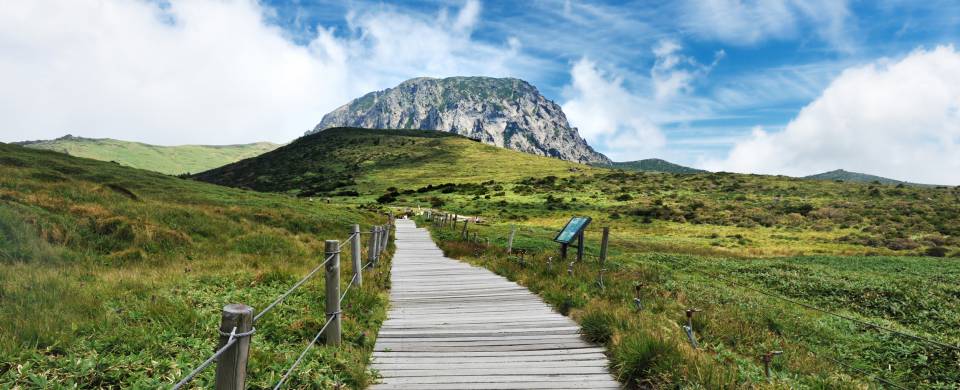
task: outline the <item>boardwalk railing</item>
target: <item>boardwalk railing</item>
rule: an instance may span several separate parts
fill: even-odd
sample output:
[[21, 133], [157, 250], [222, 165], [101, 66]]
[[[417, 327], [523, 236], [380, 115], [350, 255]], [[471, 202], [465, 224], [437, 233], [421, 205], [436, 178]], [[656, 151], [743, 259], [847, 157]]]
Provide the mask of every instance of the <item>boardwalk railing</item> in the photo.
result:
[[[178, 382], [171, 387], [179, 390], [216, 361], [215, 389], [220, 390], [235, 390], [244, 389], [246, 380], [246, 371], [252, 337], [256, 332], [256, 322], [281, 303], [290, 295], [314, 276], [321, 268], [325, 269], [326, 294], [325, 303], [326, 321], [316, 335], [283, 375], [273, 389], [280, 389], [318, 340], [324, 335], [326, 346], [339, 346], [341, 342], [341, 304], [353, 285], [362, 286], [363, 270], [369, 267], [376, 267], [388, 243], [392, 222], [392, 216], [389, 224], [372, 227], [370, 233], [362, 233], [358, 224], [353, 225], [352, 232], [342, 243], [338, 240], [325, 240], [325, 259], [290, 288], [254, 316], [252, 307], [244, 304], [228, 304], [222, 309], [219, 333], [219, 346], [213, 354]], [[340, 287], [340, 249], [347, 244], [351, 244], [353, 276], [341, 294]], [[361, 266], [362, 234], [370, 234], [367, 263]]]

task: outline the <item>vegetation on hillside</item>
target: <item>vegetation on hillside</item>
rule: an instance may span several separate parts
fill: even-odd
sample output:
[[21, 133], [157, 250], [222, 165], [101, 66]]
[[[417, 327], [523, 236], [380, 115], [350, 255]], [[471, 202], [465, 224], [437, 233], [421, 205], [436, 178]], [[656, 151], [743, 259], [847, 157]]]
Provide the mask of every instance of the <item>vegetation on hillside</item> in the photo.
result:
[[[513, 243], [515, 249], [525, 252], [523, 261], [504, 252], [510, 227], [506, 224], [471, 225], [469, 231], [479, 233], [477, 242], [462, 241], [459, 228], [431, 230], [447, 254], [488, 268], [535, 291], [560, 312], [571, 316], [583, 326], [583, 338], [607, 346], [616, 377], [631, 388], [843, 388], [888, 387], [951, 389], [960, 381], [960, 352], [822, 312], [813, 307], [949, 345], [960, 346], [960, 334], [954, 325], [960, 318], [960, 261], [909, 257], [827, 256], [751, 259], [747, 260], [721, 256], [679, 254], [664, 247], [656, 250], [636, 247], [632, 236], [613, 229], [608, 261], [601, 266], [595, 256], [599, 250], [599, 225], [592, 225], [587, 234], [587, 256], [583, 262], [573, 264], [571, 276], [551, 239], [564, 220], [523, 224]], [[692, 349], [681, 327], [686, 324], [685, 310], [693, 308], [700, 310], [692, 319], [700, 349]], [[773, 360], [771, 381], [765, 378], [761, 356], [771, 351], [784, 351]], [[603, 289], [596, 284], [603, 267]]]
[[579, 172], [598, 170], [589, 166], [517, 152], [484, 144], [464, 137], [444, 132], [419, 130], [375, 130], [352, 128], [335, 128], [306, 136], [269, 153], [195, 175], [196, 179], [218, 184], [264, 191], [289, 193], [304, 196], [340, 195], [347, 196], [382, 194], [390, 188], [409, 188], [420, 183], [459, 183], [490, 180], [514, 180], [533, 175], [567, 176]]
[[679, 173], [702, 173], [707, 171], [679, 165], [660, 159], [645, 159], [641, 160], [624, 162], [614, 162], [608, 166], [610, 167], [627, 171], [650, 172]]
[[399, 205], [438, 205], [463, 214], [484, 216], [499, 221], [513, 221], [534, 226], [559, 223], [555, 219], [574, 214], [585, 214], [629, 237], [637, 248], [695, 254], [709, 254], [742, 257], [814, 255], [818, 254], [957, 256], [960, 251], [960, 188], [895, 186], [815, 181], [777, 176], [712, 173], [679, 175], [655, 173], [627, 173], [620, 170], [573, 174], [566, 177], [538, 176], [518, 180], [436, 185], [413, 182], [396, 189], [391, 201]]
[[902, 184], [909, 185], [915, 185], [915, 184], [864, 173], [852, 172], [840, 169], [803, 177], [806, 179], [827, 180], [879, 184], [896, 185]]
[[[373, 211], [215, 186], [53, 152], [0, 144], [0, 388], [158, 388], [175, 382], [210, 355], [216, 343], [220, 309], [227, 303], [246, 303], [259, 311], [322, 260], [324, 239], [345, 239], [353, 222], [367, 228], [384, 220]], [[288, 387], [330, 387], [337, 382], [360, 388], [374, 379], [365, 366], [385, 310], [389, 275], [380, 268], [369, 274], [363, 288], [351, 290], [344, 303], [344, 346], [338, 349], [320, 347], [310, 354]], [[325, 320], [323, 276], [310, 281], [256, 325], [248, 377], [251, 388], [273, 386]], [[194, 384], [210, 387], [213, 370], [208, 369]], [[341, 266], [345, 284], [352, 271], [348, 260]], [[349, 260], [349, 249], [341, 255]]]
[[18, 144], [29, 148], [50, 150], [64, 153], [74, 156], [104, 161], [111, 161], [126, 166], [174, 175], [196, 173], [259, 155], [279, 147], [279, 145], [265, 142], [237, 145], [198, 145], [160, 146], [134, 142], [109, 139], [96, 139], [77, 137], [68, 135], [54, 140], [32, 141], [23, 142]]

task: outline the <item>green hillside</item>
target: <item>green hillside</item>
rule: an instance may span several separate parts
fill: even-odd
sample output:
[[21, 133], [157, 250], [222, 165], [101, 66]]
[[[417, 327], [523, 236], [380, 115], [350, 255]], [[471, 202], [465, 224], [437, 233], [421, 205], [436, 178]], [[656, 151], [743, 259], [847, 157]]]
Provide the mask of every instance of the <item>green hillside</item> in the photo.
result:
[[532, 176], [568, 176], [584, 172], [602, 171], [590, 166], [527, 154], [484, 144], [461, 136], [443, 132], [419, 130], [375, 130], [351, 128], [336, 128], [300, 138], [289, 144], [263, 155], [194, 175], [196, 179], [213, 183], [262, 191], [283, 192], [306, 196], [353, 193], [366, 194], [379, 194], [390, 188], [402, 188], [430, 184], [478, 182], [493, 180], [506, 181]]
[[906, 184], [907, 185], [914, 185], [914, 184], [897, 180], [882, 177], [868, 174], [847, 171], [839, 169], [809, 176], [805, 176], [804, 179], [823, 180], [829, 180], [864, 183], [874, 183], [890, 185]]
[[68, 135], [54, 140], [32, 141], [16, 143], [29, 148], [51, 150], [68, 154], [73, 156], [89, 158], [102, 161], [113, 161], [122, 165], [174, 175], [199, 172], [262, 154], [278, 147], [279, 145], [265, 142], [237, 145], [202, 145], [158, 146], [135, 142], [107, 139], [96, 139], [77, 137]]
[[[481, 217], [482, 223], [470, 223], [468, 235], [479, 234], [475, 243], [461, 239], [462, 223], [455, 229], [433, 229], [446, 253], [492, 270], [526, 286], [582, 325], [584, 337], [608, 347], [617, 377], [632, 388], [670, 388], [851, 389], [874, 388], [951, 389], [960, 381], [960, 348], [960, 334], [960, 270], [960, 188], [891, 186], [724, 173], [674, 174], [606, 171], [565, 177], [533, 176], [519, 180], [432, 187], [403, 187], [390, 203], [402, 208], [433, 204], [448, 212]], [[586, 258], [581, 262], [561, 261], [559, 245], [551, 240], [572, 215], [594, 218], [586, 233]], [[680, 326], [686, 325], [685, 309], [701, 309], [692, 321], [701, 349], [692, 349]], [[784, 351], [772, 364], [773, 378], [767, 383], [759, 356], [773, 350]], [[598, 263], [602, 227], [610, 227], [609, 260], [603, 266]], [[525, 250], [524, 262], [504, 252], [512, 226], [518, 227], [513, 248]], [[845, 318], [876, 324], [941, 344], [933, 344], [908, 336], [902, 336]], [[638, 296], [644, 308], [638, 311], [633, 301]], [[604, 288], [596, 284], [602, 271]]]
[[[371, 211], [276, 195], [236, 190], [59, 153], [0, 144], [0, 388], [160, 388], [169, 386], [210, 355], [216, 343], [219, 312], [224, 304], [242, 302], [260, 310], [319, 262], [325, 239], [345, 239], [351, 223], [361, 223], [365, 229], [384, 220]], [[289, 388], [332, 387], [336, 378], [354, 389], [373, 379], [364, 368], [377, 328], [384, 315], [386, 278], [371, 276], [362, 289], [352, 291], [346, 300], [343, 349], [320, 348], [311, 354]], [[322, 276], [307, 283], [276, 310], [258, 322], [248, 384], [254, 388], [270, 387], [317, 331], [324, 317]], [[212, 370], [207, 370], [194, 384], [211, 388]], [[348, 262], [343, 266], [344, 284], [352, 271]]]
[[675, 173], [686, 174], [707, 172], [702, 170], [687, 167], [676, 164], [660, 159], [645, 159], [641, 160], [624, 162], [614, 162], [609, 166], [616, 169], [621, 169], [629, 171], [648, 172], [656, 172]]

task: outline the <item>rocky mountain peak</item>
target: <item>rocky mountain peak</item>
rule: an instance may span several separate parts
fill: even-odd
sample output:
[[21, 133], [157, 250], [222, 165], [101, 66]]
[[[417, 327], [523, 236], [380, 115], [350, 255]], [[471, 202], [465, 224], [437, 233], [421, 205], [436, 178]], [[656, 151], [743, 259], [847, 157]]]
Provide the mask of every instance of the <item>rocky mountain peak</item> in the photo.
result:
[[489, 144], [529, 153], [583, 163], [607, 164], [611, 161], [602, 154], [593, 150], [579, 134], [576, 128], [571, 127], [559, 105], [542, 96], [534, 86], [522, 80], [514, 78], [467, 77], [433, 78], [421, 77], [407, 80], [393, 88], [369, 93], [325, 115], [317, 126], [306, 134], [311, 134], [335, 127], [356, 127], [380, 129], [416, 129], [446, 131], [482, 141]]

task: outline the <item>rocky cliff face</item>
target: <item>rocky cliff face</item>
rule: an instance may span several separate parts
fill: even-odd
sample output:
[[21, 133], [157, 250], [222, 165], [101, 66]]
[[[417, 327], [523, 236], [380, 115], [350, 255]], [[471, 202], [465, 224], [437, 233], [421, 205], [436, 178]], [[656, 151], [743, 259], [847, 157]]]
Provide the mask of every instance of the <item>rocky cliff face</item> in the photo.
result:
[[446, 131], [479, 140], [486, 143], [528, 153], [584, 163], [609, 164], [610, 160], [602, 154], [593, 150], [568, 122], [559, 105], [545, 98], [532, 85], [519, 79], [478, 77], [453, 77], [444, 79], [418, 78], [408, 80], [393, 88], [369, 93], [325, 115], [317, 126], [306, 134], [311, 134], [335, 127], [358, 127], [380, 129], [417, 129]]

